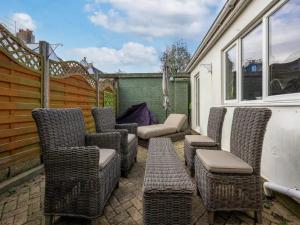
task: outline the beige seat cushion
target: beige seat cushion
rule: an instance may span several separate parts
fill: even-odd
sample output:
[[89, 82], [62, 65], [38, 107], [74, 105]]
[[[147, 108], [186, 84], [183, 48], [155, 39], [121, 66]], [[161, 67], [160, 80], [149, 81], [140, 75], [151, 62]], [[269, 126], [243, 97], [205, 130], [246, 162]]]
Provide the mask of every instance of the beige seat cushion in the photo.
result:
[[129, 132], [128, 137], [128, 143], [129, 143], [135, 139], [136, 135], [134, 134], [130, 134]]
[[215, 146], [218, 144], [215, 141], [208, 137], [204, 135], [187, 135], [186, 134], [185, 139], [189, 144], [193, 146], [204, 147], [210, 147]]
[[238, 157], [231, 153], [226, 151], [222, 151], [208, 150], [198, 149], [197, 152], [197, 156], [200, 160], [205, 168], [209, 171], [215, 173], [223, 173], [244, 174], [252, 174], [253, 172], [253, 168], [248, 164]]
[[100, 149], [100, 152], [99, 167], [101, 171], [111, 160], [115, 155], [116, 153], [117, 152], [113, 149]]
[[170, 126], [171, 127], [175, 127], [177, 132], [183, 131], [182, 130], [184, 125], [186, 121], [187, 117], [185, 114], [170, 114], [166, 120], [165, 119], [164, 125]]
[[138, 127], [138, 137], [143, 139], [147, 139], [155, 137], [157, 137], [169, 134], [176, 133], [176, 127], [169, 126], [162, 124], [158, 124], [154, 125], [144, 126]]

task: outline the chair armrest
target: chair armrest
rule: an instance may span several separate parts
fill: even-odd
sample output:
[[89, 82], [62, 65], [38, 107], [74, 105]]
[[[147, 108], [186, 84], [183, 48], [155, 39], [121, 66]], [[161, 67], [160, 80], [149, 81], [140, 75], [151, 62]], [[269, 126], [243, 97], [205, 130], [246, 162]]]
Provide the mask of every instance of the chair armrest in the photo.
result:
[[97, 146], [100, 148], [104, 148], [115, 149], [119, 154], [120, 150], [120, 145], [121, 137], [120, 133], [116, 132], [109, 132], [105, 133], [100, 133], [86, 134], [85, 139], [87, 147], [88, 146]]
[[60, 147], [52, 149], [44, 155], [44, 163], [47, 179], [55, 179], [59, 180], [61, 178], [68, 180], [86, 181], [89, 182], [88, 179], [93, 180], [98, 178], [99, 170], [99, 156], [100, 158], [99, 148], [96, 146], [84, 146], [80, 147]]
[[126, 123], [124, 124], [116, 124], [116, 128], [119, 129], [124, 129], [128, 130], [129, 133], [137, 135], [137, 130], [138, 124], [136, 123]]
[[117, 132], [121, 134], [121, 146], [127, 146], [128, 144], [128, 130], [124, 129], [107, 129], [103, 131], [106, 132]]

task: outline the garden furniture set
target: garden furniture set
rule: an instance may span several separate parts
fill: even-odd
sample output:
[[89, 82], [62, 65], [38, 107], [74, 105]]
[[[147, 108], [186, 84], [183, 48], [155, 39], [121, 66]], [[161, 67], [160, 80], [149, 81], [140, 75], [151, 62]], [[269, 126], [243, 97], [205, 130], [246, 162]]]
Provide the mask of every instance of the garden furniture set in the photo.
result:
[[[92, 108], [97, 133], [86, 134], [83, 115], [80, 109], [35, 109], [32, 113], [33, 117], [36, 122], [45, 170], [45, 203], [44, 211], [46, 218], [46, 224], [51, 224], [54, 215], [90, 218], [93, 224], [97, 224], [105, 205], [114, 189], [118, 187], [120, 175], [127, 177], [130, 169], [136, 160], [138, 139], [149, 141], [148, 155], [146, 165], [143, 190], [144, 210], [144, 223], [153, 225], [158, 224], [192, 224], [192, 200], [195, 187], [191, 179], [178, 158], [173, 148], [171, 140], [163, 131], [156, 132], [156, 128], [138, 128], [136, 124], [116, 124], [115, 116], [111, 108]], [[186, 135], [184, 143], [184, 156], [187, 167], [195, 177], [197, 193], [201, 195], [204, 205], [208, 209], [209, 223], [213, 225], [215, 212], [236, 210], [247, 211], [254, 211], [258, 222], [261, 222], [262, 198], [260, 167], [263, 141], [268, 121], [271, 116], [271, 111], [266, 108], [235, 108], [233, 116], [230, 143], [230, 151], [221, 150], [222, 127], [227, 108], [219, 107], [212, 107], [210, 111], [207, 131], [207, 135]], [[173, 134], [180, 133], [187, 118], [176, 114], [171, 114], [163, 125], [173, 127]]]

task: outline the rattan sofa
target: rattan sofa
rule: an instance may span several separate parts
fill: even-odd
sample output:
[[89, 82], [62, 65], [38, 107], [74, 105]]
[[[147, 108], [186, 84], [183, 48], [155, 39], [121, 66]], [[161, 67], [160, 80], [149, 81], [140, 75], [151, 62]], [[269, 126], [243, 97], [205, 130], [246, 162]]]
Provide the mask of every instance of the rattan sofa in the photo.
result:
[[230, 148], [230, 152], [224, 151], [215, 151], [200, 149], [197, 150], [195, 158], [195, 176], [198, 190], [203, 200], [205, 206], [209, 212], [209, 223], [213, 225], [214, 215], [214, 211], [233, 211], [231, 210], [248, 211], [253, 210], [259, 223], [261, 222], [262, 202], [262, 190], [260, 172], [261, 155], [265, 131], [268, 122], [271, 115], [271, 110], [264, 108], [236, 108], [234, 112], [231, 131]]
[[218, 150], [221, 148], [222, 130], [224, 118], [227, 111], [227, 109], [223, 107], [211, 107], [210, 110], [208, 121], [207, 132], [207, 136], [203, 135], [187, 135], [185, 136], [184, 145], [184, 153], [185, 163], [189, 169], [191, 173], [192, 177], [194, 174], [194, 160], [196, 152], [196, 149], [207, 149]]
[[121, 168], [122, 176], [127, 177], [131, 167], [137, 160], [137, 147], [138, 143], [137, 130], [138, 123], [117, 124], [113, 110], [111, 107], [107, 107], [103, 108], [92, 108], [92, 114], [94, 118], [97, 133], [114, 132], [119, 132], [121, 135]]
[[105, 205], [114, 189], [118, 185], [120, 174], [120, 156], [119, 152], [120, 144], [120, 134], [116, 132], [101, 134], [86, 134], [84, 120], [82, 113], [80, 109], [36, 109], [32, 111], [32, 115], [36, 123], [39, 136], [42, 155], [45, 171], [45, 186], [44, 213], [46, 217], [46, 224], [52, 224], [53, 220], [53, 216], [62, 216], [81, 217], [91, 219], [93, 224], [98, 224], [98, 218], [102, 213]]

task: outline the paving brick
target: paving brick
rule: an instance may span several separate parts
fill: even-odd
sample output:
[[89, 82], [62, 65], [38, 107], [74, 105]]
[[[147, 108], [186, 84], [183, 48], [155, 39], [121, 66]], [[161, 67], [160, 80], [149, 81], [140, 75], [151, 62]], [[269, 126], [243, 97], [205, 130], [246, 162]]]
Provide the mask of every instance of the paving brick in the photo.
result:
[[26, 223], [27, 219], [27, 212], [25, 212], [27, 211], [23, 212], [19, 214], [16, 215], [14, 221], [14, 225], [21, 225], [25, 223]]
[[[143, 195], [142, 190], [147, 151], [143, 148], [139, 147], [138, 152], [138, 161], [133, 167], [128, 178], [121, 178], [120, 183], [120, 187], [114, 191], [109, 201], [104, 210], [103, 216], [100, 217], [99, 222], [100, 225], [143, 225]], [[45, 221], [43, 213], [45, 178], [42, 174], [14, 189], [14, 192], [9, 192], [1, 194], [0, 199], [0, 210], [1, 214], [0, 221], [0, 225], [24, 224], [25, 225], [44, 225]], [[277, 202], [275, 200], [269, 209], [264, 208], [263, 217], [263, 225], [273, 225], [284, 224], [282, 220], [287, 219], [289, 225], [300, 225], [300, 219], [293, 215], [285, 208]], [[249, 225], [254, 224], [253, 213], [231, 212], [233, 213], [221, 212], [217, 212], [215, 220], [215, 225]], [[193, 224], [207, 225], [207, 212], [203, 205], [201, 198], [194, 194], [193, 205]], [[90, 225], [89, 220], [74, 218], [61, 218], [57, 217], [55, 221], [55, 225]], [[180, 159], [183, 161], [183, 142], [176, 142], [176, 151]]]
[[132, 208], [127, 209], [127, 211], [132, 218], [136, 221], [138, 221], [143, 218], [142, 217], [141, 213], [134, 207], [130, 207]]
[[14, 219], [14, 217], [12, 217], [5, 219], [1, 220], [1, 225], [13, 225]]

